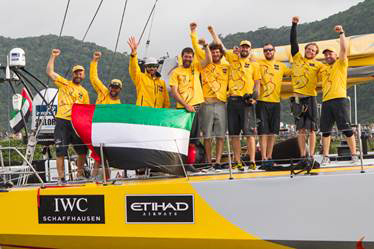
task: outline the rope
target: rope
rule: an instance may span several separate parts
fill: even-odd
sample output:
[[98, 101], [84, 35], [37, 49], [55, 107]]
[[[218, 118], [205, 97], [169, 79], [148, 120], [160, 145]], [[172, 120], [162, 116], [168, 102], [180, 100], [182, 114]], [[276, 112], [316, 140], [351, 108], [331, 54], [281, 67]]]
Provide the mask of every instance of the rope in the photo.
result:
[[67, 4], [64, 15], [63, 21], [60, 29], [59, 38], [59, 40], [62, 34], [66, 19], [67, 13], [69, 8], [70, 0], [68, 0], [67, 3]]
[[82, 42], [84, 41], [93, 23], [98, 13], [99, 9], [100, 9], [103, 2], [103, 0], [101, 0], [92, 19], [83, 37], [81, 41]]
[[146, 43], [145, 53], [144, 57], [147, 57], [148, 53], [148, 51], [150, 44], [150, 40], [153, 27], [154, 20], [155, 14], [155, 10], [154, 10], [151, 21], [149, 32], [148, 37]]
[[150, 15], [149, 15], [145, 25], [142, 32], [140, 37], [138, 41], [138, 43], [139, 45], [141, 41], [147, 27], [151, 17], [152, 17], [154, 11], [157, 3], [159, 1], [157, 0], [156, 0], [150, 13]]
[[125, 3], [124, 8], [122, 14], [121, 20], [118, 32], [116, 43], [114, 53], [109, 69], [108, 76], [108, 80], [110, 80], [112, 75], [111, 76], [112, 69], [113, 63], [114, 65], [117, 50], [120, 37], [123, 23], [124, 18], [127, 6], [128, 0], [126, 0]]
[[[83, 43], [93, 23], [100, 9], [103, 2], [103, 0], [101, 0], [99, 4], [91, 21], [81, 41], [81, 48], [83, 47]], [[65, 79], [68, 74], [70, 70], [70, 69], [74, 64], [73, 62], [73, 64], [69, 66], [69, 67], [66, 71], [64, 75]]]

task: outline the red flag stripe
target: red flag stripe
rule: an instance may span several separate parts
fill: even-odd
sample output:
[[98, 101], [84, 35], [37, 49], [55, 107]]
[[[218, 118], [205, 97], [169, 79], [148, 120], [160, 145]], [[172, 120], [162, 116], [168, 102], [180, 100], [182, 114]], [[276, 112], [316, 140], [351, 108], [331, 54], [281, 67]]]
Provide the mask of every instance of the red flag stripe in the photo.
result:
[[74, 104], [72, 108], [72, 124], [76, 132], [80, 137], [84, 144], [86, 144], [88, 147], [92, 152], [92, 157], [96, 160], [101, 157], [100, 156], [96, 154], [92, 145], [92, 122], [96, 106], [92, 104], [90, 105], [78, 104]]
[[29, 103], [29, 107], [28, 109], [31, 113], [32, 111], [32, 101], [30, 96], [26, 88], [23, 88], [21, 92], [22, 97], [26, 99]]

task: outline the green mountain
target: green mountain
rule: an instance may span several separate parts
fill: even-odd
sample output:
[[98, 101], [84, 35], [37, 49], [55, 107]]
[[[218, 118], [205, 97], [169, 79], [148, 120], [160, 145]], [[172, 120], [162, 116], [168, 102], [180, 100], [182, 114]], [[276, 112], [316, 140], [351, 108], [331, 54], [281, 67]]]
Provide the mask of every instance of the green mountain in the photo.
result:
[[[86, 79], [84, 85], [89, 91], [92, 98], [90, 102], [94, 103], [96, 95], [88, 81], [88, 75], [89, 63], [95, 50], [101, 51], [103, 55], [99, 65], [99, 71], [100, 77], [104, 82], [108, 82], [112, 78], [118, 78], [122, 80], [125, 85], [122, 96], [123, 103], [135, 103], [136, 93], [134, 86], [131, 81], [128, 72], [129, 55], [118, 53], [114, 56], [112, 51], [89, 42], [82, 42], [72, 37], [65, 36], [60, 38], [54, 35], [44, 35], [44, 36], [13, 39], [0, 36], [0, 64], [6, 65], [6, 56], [13, 47], [21, 47], [26, 51], [27, 69], [38, 77], [49, 86], [53, 86], [53, 82], [49, 82], [45, 73], [45, 68], [52, 48], [57, 47], [61, 49], [62, 53], [56, 62], [55, 70], [62, 75], [69, 75], [71, 66], [75, 64], [83, 64], [87, 70]], [[336, 14], [322, 20], [309, 23], [303, 23], [298, 26], [298, 41], [302, 42], [336, 38], [336, 34], [332, 30], [335, 25], [339, 24], [343, 25], [347, 35], [352, 35], [370, 33], [374, 33], [374, 25], [370, 25], [374, 20], [374, 0], [367, 0], [347, 10]], [[227, 48], [238, 44], [241, 40], [246, 39], [250, 40], [255, 47], [260, 47], [265, 43], [270, 42], [276, 45], [280, 45], [289, 44], [289, 38], [290, 26], [285, 26], [277, 29], [262, 27], [255, 31], [244, 32], [228, 35], [222, 39]], [[374, 122], [374, 117], [369, 113], [374, 113], [374, 106], [369, 104], [374, 101], [374, 84], [367, 84], [359, 87], [358, 90], [359, 101], [358, 105], [360, 110], [358, 114], [360, 122]], [[8, 116], [11, 98], [12, 93], [8, 83], [0, 83], [0, 129], [8, 129]], [[282, 121], [292, 122], [287, 101], [283, 101], [283, 106]], [[15, 86], [18, 90], [21, 86], [16, 84]], [[4, 77], [1, 72], [0, 78]], [[39, 87], [41, 86], [35, 83]]]

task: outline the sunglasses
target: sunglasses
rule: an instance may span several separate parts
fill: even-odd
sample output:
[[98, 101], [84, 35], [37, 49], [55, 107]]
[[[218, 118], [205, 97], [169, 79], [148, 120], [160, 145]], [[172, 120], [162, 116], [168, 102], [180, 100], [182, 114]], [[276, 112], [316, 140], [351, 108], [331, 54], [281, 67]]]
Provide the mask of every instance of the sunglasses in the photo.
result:
[[271, 52], [275, 50], [272, 48], [268, 48], [270, 49], [263, 49], [264, 52], [266, 53], [267, 52]]
[[121, 87], [117, 85], [110, 85], [110, 88], [115, 89], [120, 89]]
[[146, 65], [146, 67], [151, 68], [158, 68], [158, 64], [150, 64]]

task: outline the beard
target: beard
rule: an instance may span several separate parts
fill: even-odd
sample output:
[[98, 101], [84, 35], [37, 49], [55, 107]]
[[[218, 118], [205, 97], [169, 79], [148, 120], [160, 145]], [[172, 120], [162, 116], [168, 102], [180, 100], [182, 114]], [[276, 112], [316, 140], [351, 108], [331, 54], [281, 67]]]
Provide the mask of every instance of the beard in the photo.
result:
[[119, 92], [114, 92], [110, 91], [110, 96], [113, 98], [115, 98], [119, 96]]
[[186, 68], [190, 67], [192, 63], [192, 61], [186, 60], [184, 60], [183, 63], [183, 67]]
[[266, 56], [264, 57], [268, 60], [272, 60], [274, 57], [274, 55], [268, 55], [270, 56]]
[[241, 57], [244, 58], [248, 57], [249, 56], [249, 52], [245, 51], [241, 51], [240, 54]]
[[76, 84], [80, 84], [81, 83], [83, 79], [79, 77], [74, 77], [72, 81], [72, 82]]

